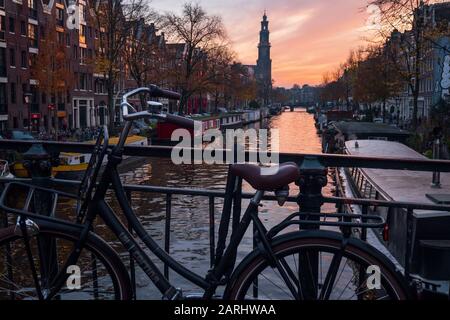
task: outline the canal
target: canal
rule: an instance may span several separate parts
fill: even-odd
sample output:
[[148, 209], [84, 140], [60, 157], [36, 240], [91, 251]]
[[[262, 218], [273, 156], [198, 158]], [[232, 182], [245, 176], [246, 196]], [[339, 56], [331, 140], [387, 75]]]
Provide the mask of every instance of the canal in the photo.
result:
[[[209, 218], [208, 213], [209, 207], [208, 198], [185, 196], [174, 196], [172, 202], [171, 241], [170, 252], [178, 261], [193, 271], [202, 275], [206, 274], [209, 268], [210, 259], [209, 250]], [[124, 183], [129, 184], [150, 185], [183, 188], [204, 188], [212, 190], [224, 190], [226, 182], [227, 167], [222, 165], [209, 166], [205, 165], [187, 165], [175, 166], [170, 160], [151, 158], [143, 161], [138, 167], [130, 168], [121, 175]], [[257, 128], [279, 129], [280, 151], [294, 153], [321, 153], [321, 139], [316, 133], [313, 116], [301, 110], [294, 112], [285, 112], [261, 124], [256, 124]], [[133, 193], [131, 203], [148, 232], [163, 246], [166, 204], [164, 195], [141, 193]], [[282, 208], [272, 202], [265, 202], [260, 211], [261, 216], [268, 228], [280, 222], [286, 216], [299, 209], [295, 204], [287, 204]], [[138, 299], [159, 299], [160, 295], [142, 272], [137, 269], [137, 293]], [[170, 280], [178, 287], [183, 288], [183, 292], [202, 292], [171, 271]], [[249, 230], [239, 250], [239, 260], [252, 250], [253, 241]], [[215, 215], [216, 227], [219, 223], [223, 199], [215, 199]], [[104, 233], [105, 237], [120, 251], [120, 245], [111, 235]], [[291, 189], [291, 195], [296, 195], [299, 188], [292, 184]], [[252, 192], [252, 188], [248, 184], [244, 184], [244, 191]], [[330, 186], [325, 191], [331, 193]], [[113, 207], [117, 207], [112, 199]], [[242, 206], [246, 208], [246, 201]], [[332, 211], [331, 207], [325, 209]], [[126, 253], [122, 253], [126, 259]], [[100, 229], [105, 226], [99, 225]]]

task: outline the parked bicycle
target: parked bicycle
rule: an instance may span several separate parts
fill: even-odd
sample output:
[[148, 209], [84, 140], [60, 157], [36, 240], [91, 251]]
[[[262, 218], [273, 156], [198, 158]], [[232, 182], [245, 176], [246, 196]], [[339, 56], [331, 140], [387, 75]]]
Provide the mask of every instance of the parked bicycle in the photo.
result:
[[[125, 142], [133, 121], [144, 119], [156, 119], [170, 122], [185, 128], [194, 128], [193, 120], [173, 115], [146, 111], [136, 112], [127, 101], [131, 96], [142, 94], [160, 98], [179, 99], [179, 94], [151, 86], [147, 88], [139, 88], [124, 95], [121, 107], [125, 124], [117, 145], [113, 147], [108, 146], [108, 133], [106, 128], [101, 129], [87, 170], [76, 195], [23, 183], [8, 183], [0, 199], [0, 207], [5, 212], [4, 223], [9, 225], [0, 230], [0, 299], [131, 299], [133, 294], [128, 271], [117, 252], [94, 232], [95, 222], [99, 217], [167, 300], [198, 298], [186, 295], [167, 280], [145, 250], [149, 249], [161, 262], [202, 290], [201, 296], [204, 300], [219, 297], [231, 300], [257, 299], [336, 300], [343, 299], [348, 300], [405, 299], [409, 296], [406, 284], [391, 262], [374, 248], [346, 233], [318, 230], [286, 231], [291, 226], [307, 229], [312, 226], [333, 226], [347, 228], [383, 228], [384, 222], [381, 217], [341, 214], [295, 213], [271, 230], [267, 230], [257, 213], [266, 193], [274, 192], [277, 197], [283, 198], [288, 185], [301, 179], [298, 165], [294, 163], [283, 164], [276, 168], [264, 168], [249, 164], [230, 165], [214, 267], [204, 276], [196, 274], [167, 254], [147, 232], [138, 219], [127, 198], [116, 167], [121, 163]], [[55, 217], [58, 200], [63, 197], [80, 201], [76, 222], [66, 221]], [[256, 249], [245, 257], [236, 268], [239, 245], [253, 222]], [[233, 202], [241, 201], [242, 181], [247, 181], [256, 191], [244, 213], [233, 209]], [[105, 200], [109, 188], [113, 190], [126, 220], [136, 236], [131, 234]], [[49, 194], [54, 207], [49, 216], [37, 215], [33, 205], [41, 194]], [[367, 280], [374, 275], [367, 271], [374, 266], [378, 267], [378, 280], [373, 283]], [[79, 283], [71, 277], [76, 267], [80, 273]], [[17, 200], [18, 191], [26, 195], [21, 201]], [[103, 159], [107, 156], [106, 168], [101, 170]]]

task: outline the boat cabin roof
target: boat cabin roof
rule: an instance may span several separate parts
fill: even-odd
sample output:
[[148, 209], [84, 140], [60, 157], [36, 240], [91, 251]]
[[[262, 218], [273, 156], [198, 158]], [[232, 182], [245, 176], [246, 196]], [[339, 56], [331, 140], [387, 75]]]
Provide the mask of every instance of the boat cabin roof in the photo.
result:
[[[428, 195], [450, 195], [450, 173], [441, 173], [441, 189], [432, 188], [432, 172], [427, 172], [400, 170], [370, 169], [361, 169], [376, 189], [384, 195], [386, 199], [391, 200], [405, 202], [410, 202], [437, 205], [426, 196]], [[388, 158], [413, 159], [423, 160], [427, 158], [405, 145], [398, 142], [374, 140], [352, 140], [345, 143], [347, 153], [351, 155], [369, 157], [374, 156]], [[431, 215], [442, 215], [442, 213], [437, 212], [415, 211], [416, 216]], [[356, 148], [356, 141], [360, 147]]]
[[368, 122], [346, 121], [340, 121], [333, 124], [334, 127], [348, 138], [355, 136], [355, 138], [361, 138], [373, 136], [374, 137], [408, 137], [410, 133], [397, 127], [395, 127], [385, 124]]

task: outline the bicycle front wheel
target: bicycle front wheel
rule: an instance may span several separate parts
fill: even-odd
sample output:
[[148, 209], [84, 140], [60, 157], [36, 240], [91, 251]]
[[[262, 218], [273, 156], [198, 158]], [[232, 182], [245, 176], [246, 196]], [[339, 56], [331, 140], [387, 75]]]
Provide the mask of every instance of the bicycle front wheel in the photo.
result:
[[342, 247], [342, 236], [336, 233], [323, 231], [306, 231], [285, 235], [274, 241], [273, 250], [276, 257], [276, 262], [271, 262], [257, 250], [246, 258], [236, 270], [225, 292], [225, 299], [236, 300], [256, 299], [265, 300], [404, 300], [408, 298], [408, 289], [400, 274], [396, 272], [392, 264], [370, 247], [359, 240], [350, 239], [343, 252]]
[[65, 272], [70, 276], [64, 285], [53, 299], [64, 300], [94, 300], [98, 299], [105, 300], [126, 300], [131, 298], [131, 288], [127, 270], [115, 252], [102, 240], [91, 233], [86, 243], [81, 250], [81, 254], [75, 266], [69, 266], [66, 270], [62, 270], [79, 237], [78, 232], [55, 225], [51, 227], [39, 226], [39, 231], [34, 235], [29, 235], [27, 242], [15, 225], [0, 230], [0, 300], [24, 300], [45, 299], [52, 290], [51, 280], [55, 277], [58, 272]]

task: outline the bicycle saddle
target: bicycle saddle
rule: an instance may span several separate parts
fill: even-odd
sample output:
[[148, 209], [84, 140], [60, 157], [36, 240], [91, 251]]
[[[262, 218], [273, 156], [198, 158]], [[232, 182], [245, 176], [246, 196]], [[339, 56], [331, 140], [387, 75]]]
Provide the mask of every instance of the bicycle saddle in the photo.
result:
[[236, 164], [231, 166], [231, 173], [247, 181], [255, 190], [264, 191], [275, 191], [283, 188], [299, 179], [300, 175], [298, 167], [295, 163], [285, 163], [278, 166], [267, 168], [260, 167], [256, 165], [244, 164]]

